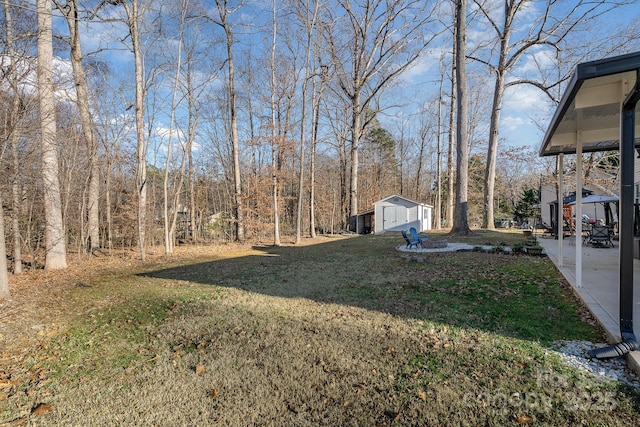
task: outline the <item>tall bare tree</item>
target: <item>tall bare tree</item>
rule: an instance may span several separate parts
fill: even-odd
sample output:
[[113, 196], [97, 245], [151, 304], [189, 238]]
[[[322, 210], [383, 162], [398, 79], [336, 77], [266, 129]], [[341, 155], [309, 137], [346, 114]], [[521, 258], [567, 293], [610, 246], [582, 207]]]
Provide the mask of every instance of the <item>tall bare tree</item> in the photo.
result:
[[273, 0], [272, 5], [272, 37], [270, 63], [271, 78], [270, 85], [271, 137], [271, 173], [272, 193], [274, 236], [274, 246], [281, 246], [280, 235], [280, 220], [279, 197], [278, 158], [278, 138], [276, 126], [276, 116], [277, 112], [276, 97], [276, 69], [277, 25], [278, 21], [277, 16], [277, 1]]
[[233, 166], [234, 198], [234, 212], [236, 240], [243, 242], [245, 238], [244, 212], [243, 208], [241, 172], [240, 159], [240, 151], [237, 118], [238, 114], [236, 101], [237, 95], [235, 85], [234, 50], [234, 36], [232, 26], [228, 19], [230, 14], [238, 10], [241, 6], [242, 2], [236, 8], [230, 9], [229, 0], [216, 0], [216, 4], [218, 13], [218, 19], [212, 20], [223, 29], [226, 39], [228, 82], [227, 81], [228, 95], [228, 104], [230, 124], [230, 136], [232, 148]]
[[[495, 46], [487, 55], [486, 59], [474, 55], [470, 57], [489, 67], [495, 77], [487, 153], [483, 207], [483, 228], [494, 229], [494, 207], [496, 172], [499, 140], [499, 124], [505, 88], [523, 84], [531, 84], [546, 91], [547, 87], [533, 79], [515, 78], [507, 83], [506, 76], [518, 64], [519, 60], [535, 49], [547, 46], [555, 50], [562, 50], [561, 44], [569, 34], [579, 26], [611, 10], [627, 1], [603, 1], [579, 0], [568, 6], [553, 0], [538, 2], [530, 0], [503, 0], [500, 7], [494, 2], [473, 0], [477, 9], [495, 33]], [[513, 32], [521, 27], [525, 21], [528, 29], [525, 35], [512, 41]], [[531, 20], [531, 11], [541, 5], [543, 10], [537, 11], [535, 20]], [[494, 63], [491, 58], [496, 58]]]
[[42, 173], [44, 190], [45, 230], [45, 269], [49, 270], [66, 268], [66, 238], [63, 221], [58, 163], [55, 102], [54, 95], [53, 68], [52, 9], [50, 0], [37, 0], [36, 4], [38, 20], [38, 39], [37, 43], [38, 51], [38, 86], [41, 138]]
[[[19, 61], [14, 44], [17, 38], [24, 38], [14, 34], [14, 19], [12, 11], [13, 6], [9, 0], [4, 0], [6, 39], [6, 50], [9, 62], [9, 71], [6, 76], [11, 94], [10, 120], [5, 127], [5, 136], [9, 142], [11, 153], [12, 167], [11, 188], [12, 198], [11, 221], [11, 229], [13, 241], [13, 273], [18, 274], [22, 272], [22, 239], [20, 227], [21, 187], [22, 189], [21, 168], [18, 145], [25, 116], [24, 111], [28, 97], [21, 94], [20, 85], [22, 80], [26, 77], [24, 73], [29, 71], [29, 67], [24, 67], [25, 61]], [[23, 72], [18, 72], [22, 68], [26, 68]], [[7, 149], [6, 145], [3, 150]]]
[[468, 120], [468, 99], [466, 67], [466, 54], [467, 0], [456, 0], [455, 25], [456, 82], [456, 98], [457, 102], [456, 127], [456, 198], [454, 220], [451, 233], [460, 234], [468, 234], [470, 230], [468, 223], [468, 182], [469, 148], [467, 120]]
[[457, 72], [457, 38], [456, 27], [454, 24], [452, 55], [452, 70], [450, 78], [450, 92], [449, 115], [448, 129], [447, 162], [446, 170], [447, 180], [446, 223], [447, 227], [453, 227], [454, 221], [455, 195], [455, 180], [454, 161], [456, 141], [455, 130], [456, 112], [456, 100], [457, 82], [456, 78]]
[[10, 297], [10, 291], [7, 260], [6, 251], [5, 232], [4, 227], [4, 209], [2, 203], [2, 195], [0, 192], [0, 299], [6, 299]]
[[[177, 16], [178, 24], [177, 40], [171, 39], [171, 45], [177, 44], [177, 51], [174, 57], [168, 61], [175, 62], [175, 70], [173, 81], [170, 104], [169, 125], [167, 140], [167, 151], [163, 179], [163, 227], [165, 255], [173, 254], [180, 199], [185, 175], [184, 170], [187, 157], [187, 144], [181, 144], [180, 166], [175, 169], [172, 163], [172, 159], [174, 148], [174, 139], [179, 129], [176, 118], [177, 111], [180, 106], [179, 84], [182, 79], [183, 52], [185, 29], [189, 7], [189, 0], [182, 0], [178, 6]], [[173, 192], [170, 191], [170, 182], [173, 174]], [[190, 107], [188, 114], [192, 112]]]
[[145, 82], [143, 52], [141, 37], [141, 25], [145, 11], [143, 5], [137, 0], [115, 0], [117, 1], [100, 2], [99, 8], [109, 4], [117, 7], [121, 5], [125, 13], [125, 21], [129, 34], [131, 46], [130, 47], [134, 57], [135, 89], [135, 98], [133, 106], [135, 111], [136, 153], [135, 193], [137, 197], [137, 235], [141, 261], [146, 259], [147, 221], [148, 186], [147, 177], [147, 152], [148, 148], [147, 137], [145, 130]]
[[99, 217], [99, 161], [97, 151], [97, 145], [94, 135], [94, 126], [92, 122], [86, 74], [82, 62], [83, 58], [79, 28], [79, 16], [77, 2], [73, 0], [68, 0], [62, 5], [59, 1], [54, 0], [54, 4], [64, 17], [69, 31], [70, 59], [76, 91], [76, 103], [80, 118], [82, 133], [86, 143], [89, 155], [88, 166], [89, 183], [88, 188], [88, 204], [87, 209], [88, 213], [87, 224], [88, 248], [91, 253], [100, 248]]
[[307, 135], [306, 129], [307, 119], [306, 113], [307, 109], [308, 85], [313, 72], [312, 65], [313, 42], [319, 10], [320, 1], [315, 1], [312, 7], [308, 0], [304, 6], [302, 14], [305, 30], [305, 55], [304, 74], [302, 82], [301, 103], [300, 153], [299, 183], [298, 188], [297, 214], [296, 219], [296, 238], [295, 242], [299, 243], [301, 239], [302, 217], [302, 210], [304, 198], [304, 171], [306, 167], [305, 162], [305, 147]]
[[317, 76], [314, 76], [314, 84], [312, 100], [312, 125], [310, 157], [310, 192], [309, 196], [310, 212], [309, 224], [311, 237], [316, 238], [316, 185], [316, 156], [318, 139], [318, 135], [320, 108], [323, 97], [325, 84], [328, 79], [328, 67], [324, 66], [320, 64], [319, 68], [320, 70]]
[[350, 222], [358, 212], [358, 174], [360, 141], [370, 120], [375, 119], [375, 114], [365, 115], [366, 110], [376, 110], [375, 99], [388, 87], [390, 83], [419, 58], [430, 42], [435, 36], [435, 32], [426, 37], [430, 15], [427, 2], [420, 0], [370, 0], [358, 3], [347, 0], [337, 0], [335, 11], [344, 15], [338, 16], [328, 9], [324, 21], [331, 24], [324, 27], [325, 37], [330, 51], [337, 80], [342, 93], [349, 103], [351, 144], [349, 208], [348, 217], [351, 229], [355, 231], [356, 224]]

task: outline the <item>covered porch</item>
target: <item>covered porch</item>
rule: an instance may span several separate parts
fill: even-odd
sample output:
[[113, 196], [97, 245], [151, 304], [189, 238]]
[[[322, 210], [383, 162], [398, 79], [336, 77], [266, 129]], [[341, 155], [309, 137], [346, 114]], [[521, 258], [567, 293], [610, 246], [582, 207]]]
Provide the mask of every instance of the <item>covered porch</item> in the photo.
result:
[[[576, 190], [575, 217], [582, 218], [583, 195], [583, 153], [602, 151], [619, 150], [620, 160], [619, 180], [620, 184], [619, 241], [617, 262], [610, 265], [617, 273], [616, 277], [609, 277], [605, 284], [612, 297], [617, 297], [619, 334], [613, 335], [620, 340], [612, 346], [590, 352], [591, 356], [601, 358], [633, 353], [632, 358], [637, 358], [639, 345], [634, 330], [634, 313], [637, 309], [634, 275], [634, 226], [635, 178], [634, 174], [636, 149], [640, 141], [634, 136], [640, 132], [635, 120], [640, 98], [640, 52], [579, 64], [576, 68], [545, 135], [540, 150], [540, 156], [557, 156], [558, 190], [558, 200], [564, 195], [564, 154], [576, 154], [575, 186]], [[563, 273], [573, 262], [573, 285], [579, 291], [592, 278], [587, 278], [584, 262], [588, 254], [581, 238], [576, 238], [572, 250], [562, 238], [555, 241], [556, 263]], [[557, 233], [561, 236], [563, 219], [558, 208]], [[578, 220], [575, 225], [575, 235], [582, 236], [582, 221]], [[565, 255], [565, 251], [573, 254], [571, 262]]]

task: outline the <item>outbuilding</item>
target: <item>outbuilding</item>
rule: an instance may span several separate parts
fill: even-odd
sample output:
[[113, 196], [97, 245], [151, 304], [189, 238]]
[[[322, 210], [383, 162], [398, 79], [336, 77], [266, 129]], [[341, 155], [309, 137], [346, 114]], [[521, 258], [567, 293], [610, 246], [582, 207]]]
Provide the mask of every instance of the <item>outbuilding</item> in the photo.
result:
[[357, 232], [360, 233], [372, 232], [376, 234], [382, 234], [388, 231], [397, 232], [414, 227], [419, 231], [431, 230], [433, 206], [418, 202], [399, 195], [392, 195], [374, 203], [374, 209], [359, 214], [357, 220]]

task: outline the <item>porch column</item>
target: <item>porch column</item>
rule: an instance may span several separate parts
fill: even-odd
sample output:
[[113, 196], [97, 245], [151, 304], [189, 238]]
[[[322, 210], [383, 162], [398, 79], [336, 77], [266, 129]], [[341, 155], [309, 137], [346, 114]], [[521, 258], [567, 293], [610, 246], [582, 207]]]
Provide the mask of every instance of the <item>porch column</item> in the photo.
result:
[[558, 173], [558, 198], [557, 221], [556, 220], [558, 243], [558, 267], [563, 267], [563, 201], [564, 187], [563, 183], [564, 179], [563, 173], [564, 165], [563, 157], [563, 153], [558, 154], [558, 161], [557, 165]]
[[576, 263], [575, 267], [576, 285], [578, 287], [582, 287], [582, 211], [582, 203], [583, 173], [582, 142], [581, 132], [579, 130], [576, 134], [576, 195], [575, 232], [576, 234], [575, 239]]

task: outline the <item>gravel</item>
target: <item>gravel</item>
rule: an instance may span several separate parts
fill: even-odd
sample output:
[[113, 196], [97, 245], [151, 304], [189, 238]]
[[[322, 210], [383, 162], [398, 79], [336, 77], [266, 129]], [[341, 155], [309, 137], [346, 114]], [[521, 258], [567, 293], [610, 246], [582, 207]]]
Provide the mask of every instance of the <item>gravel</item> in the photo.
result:
[[587, 353], [590, 350], [607, 346], [608, 344], [579, 340], [577, 341], [560, 341], [556, 342], [552, 351], [558, 354], [564, 363], [581, 371], [597, 377], [610, 379], [621, 382], [640, 391], [640, 381], [637, 375], [628, 367], [625, 359], [621, 357], [606, 359], [590, 359]]
[[[396, 250], [403, 252], [420, 253], [445, 252], [470, 251], [477, 247], [481, 248], [486, 251], [493, 249], [496, 246], [488, 245], [475, 245], [464, 243], [448, 243], [446, 247], [440, 248], [407, 248], [406, 245], [400, 245], [396, 247]], [[506, 251], [511, 249], [507, 247], [502, 248]]]

